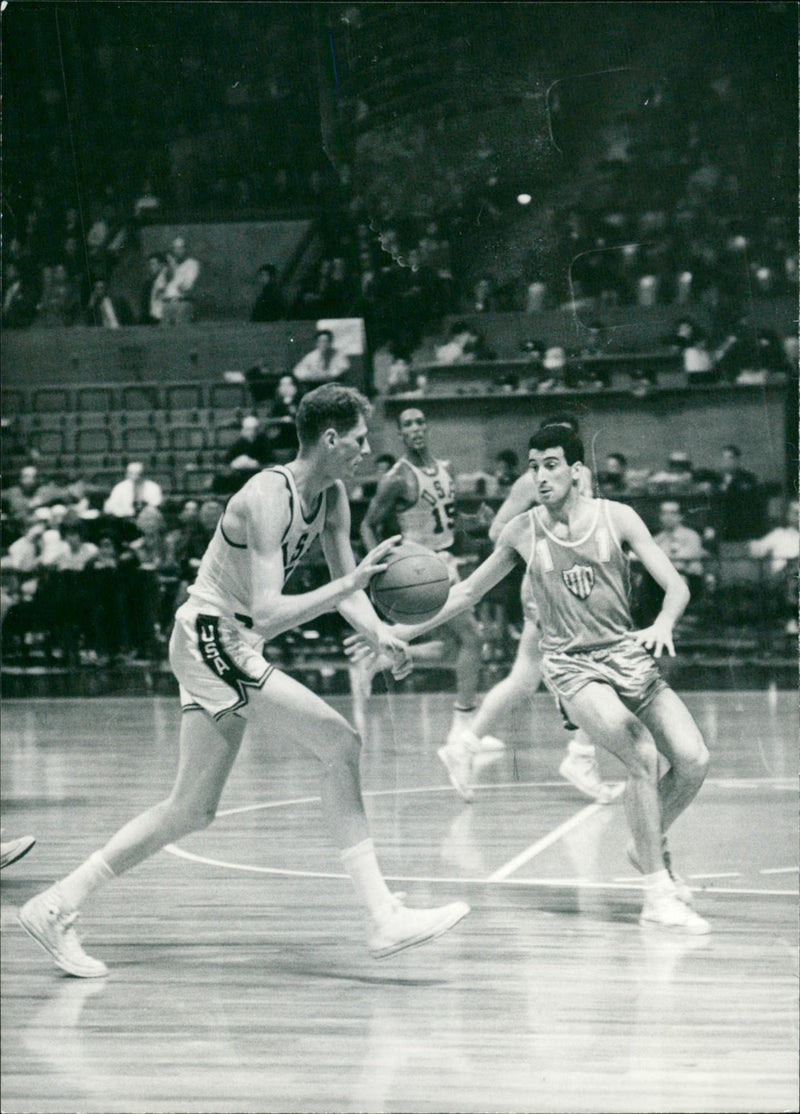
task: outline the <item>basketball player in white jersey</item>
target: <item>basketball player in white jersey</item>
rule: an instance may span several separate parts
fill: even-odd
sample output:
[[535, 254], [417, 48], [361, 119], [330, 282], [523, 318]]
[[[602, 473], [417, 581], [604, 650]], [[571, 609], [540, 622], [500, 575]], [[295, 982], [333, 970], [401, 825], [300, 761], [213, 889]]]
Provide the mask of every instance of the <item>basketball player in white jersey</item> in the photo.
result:
[[[354, 389], [331, 383], [306, 394], [297, 412], [298, 456], [287, 466], [264, 469], [230, 499], [203, 558], [187, 602], [178, 610], [170, 644], [170, 661], [179, 683], [183, 711], [177, 776], [170, 796], [127, 824], [71, 874], [25, 904], [20, 913], [21, 924], [51, 955], [59, 967], [77, 977], [99, 977], [108, 973], [104, 963], [85, 954], [73, 927], [79, 909], [92, 892], [170, 843], [211, 823], [250, 716], [255, 730], [279, 730], [286, 739], [310, 750], [321, 761], [321, 809], [369, 919], [368, 947], [377, 959], [433, 939], [454, 926], [470, 909], [462, 902], [424, 911], [407, 908], [388, 889], [378, 865], [363, 806], [359, 774], [360, 738], [340, 715], [300, 683], [275, 668], [263, 654], [265, 641], [334, 609], [391, 657], [400, 675], [409, 667], [406, 649], [378, 617], [363, 590], [399, 539], [387, 539], [356, 565], [350, 543], [350, 509], [343, 483], [368, 454], [368, 401]], [[318, 536], [333, 580], [303, 595], [283, 595], [285, 582]]]
[[[528, 703], [538, 688], [541, 675], [540, 663], [538, 610], [526, 577], [521, 584], [523, 626], [515, 661], [509, 674], [486, 694], [470, 725], [450, 745], [443, 756], [445, 766], [449, 764], [454, 750], [466, 746], [475, 753], [495, 747], [502, 750], [504, 744], [496, 736], [497, 725], [521, 706]], [[584, 732], [569, 723], [567, 728], [574, 731], [569, 740], [566, 753], [558, 772], [582, 793], [604, 804], [614, 799], [613, 787], [603, 782], [599, 772], [595, 748]], [[489, 527], [489, 540], [496, 542], [506, 524], [518, 514], [526, 512], [538, 502], [535, 479], [529, 468], [515, 482]], [[579, 424], [570, 414], [555, 415], [542, 422], [540, 429], [550, 426], [563, 426], [579, 434]], [[578, 484], [579, 493], [591, 498], [594, 493], [591, 471], [584, 465]], [[468, 800], [472, 798], [472, 791], [468, 788]]]
[[[672, 631], [689, 601], [689, 590], [636, 512], [625, 504], [587, 497], [579, 491], [584, 445], [570, 430], [550, 426], [532, 437], [528, 461], [536, 481], [539, 506], [513, 518], [503, 529], [494, 551], [468, 578], [453, 587], [442, 611], [433, 620], [413, 626], [397, 625], [394, 633], [407, 640], [422, 636], [461, 611], [470, 609], [521, 560], [539, 610], [543, 677], [569, 718], [625, 764], [628, 774], [625, 808], [634, 843], [628, 855], [643, 875], [645, 898], [640, 921], [700, 935], [710, 932], [710, 925], [691, 908], [692, 891], [672, 870], [665, 832], [696, 796], [707, 774], [708, 752], [698, 728], [685, 705], [661, 677], [651, 655], [674, 654]], [[650, 627], [634, 632], [629, 604], [626, 544], [665, 592], [661, 611]], [[355, 659], [373, 652], [359, 634], [346, 639], [347, 650]], [[471, 762], [468, 750], [460, 775], [465, 785], [469, 784]], [[659, 753], [670, 766], [659, 781]]]
[[[434, 458], [429, 448], [426, 418], [421, 409], [411, 406], [398, 414], [398, 427], [405, 449], [404, 454], [381, 480], [362, 521], [360, 533], [365, 547], [370, 551], [394, 521], [404, 540], [416, 542], [444, 556], [448, 561], [452, 583], [458, 580], [457, 566], [451, 550], [455, 539], [456, 508], [454, 479], [449, 463]], [[464, 611], [442, 630], [446, 660], [455, 661], [456, 700], [448, 739], [454, 738], [469, 724], [475, 709], [482, 661], [482, 636], [480, 626], [472, 613]], [[440, 647], [415, 647], [415, 660], [430, 657], [440, 661], [443, 655]]]

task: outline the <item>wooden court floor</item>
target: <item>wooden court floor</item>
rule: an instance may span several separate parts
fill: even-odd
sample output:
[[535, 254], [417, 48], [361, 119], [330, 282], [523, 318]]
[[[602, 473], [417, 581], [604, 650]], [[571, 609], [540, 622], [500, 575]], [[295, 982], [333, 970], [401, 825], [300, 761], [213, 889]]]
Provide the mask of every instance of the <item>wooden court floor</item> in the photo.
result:
[[[449, 787], [435, 754], [450, 719], [448, 695], [376, 695], [368, 710], [362, 766], [367, 808], [384, 870], [413, 903], [432, 904], [464, 897], [474, 910], [461, 926], [437, 942], [382, 963], [369, 958], [351, 887], [318, 819], [314, 761], [250, 731], [212, 827], [157, 855], [92, 899], [80, 924], [88, 951], [110, 964], [107, 981], [63, 977], [15, 923], [19, 904], [96, 849], [119, 823], [166, 793], [175, 768], [178, 700], [155, 698], [6, 702], [3, 709], [2, 794], [4, 835], [35, 834], [34, 851], [2, 873], [2, 1109], [6, 1112], [554, 1112], [781, 1111], [798, 1109], [798, 729], [796, 694], [772, 691], [686, 694], [712, 750], [712, 770], [700, 797], [671, 833], [673, 856], [714, 928], [711, 938], [683, 939], [637, 926], [641, 894], [624, 852], [627, 840], [621, 803], [598, 807], [581, 797], [556, 774], [566, 739], [548, 696], [535, 696], [528, 714], [507, 726], [508, 749], [481, 762], [475, 804], [464, 806]], [[606, 777], [621, 777], [614, 760], [600, 756]], [[336, 703], [349, 716], [349, 698]]]

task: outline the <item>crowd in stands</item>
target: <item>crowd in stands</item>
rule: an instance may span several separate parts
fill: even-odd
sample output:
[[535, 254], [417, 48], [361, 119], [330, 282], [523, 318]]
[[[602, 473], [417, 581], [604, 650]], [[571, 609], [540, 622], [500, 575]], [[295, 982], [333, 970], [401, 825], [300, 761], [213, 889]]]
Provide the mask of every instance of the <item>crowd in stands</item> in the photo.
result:
[[[139, 461], [131, 461], [118, 481], [105, 491], [82, 480], [64, 484], [42, 475], [35, 464], [26, 464], [2, 494], [3, 555], [0, 570], [3, 654], [8, 662], [76, 665], [132, 660], [155, 662], [164, 658], [173, 615], [191, 583], [228, 497], [265, 465], [290, 459], [295, 449], [275, 437], [294, 424], [246, 414], [237, 437], [222, 456], [204, 492], [194, 497], [164, 491]], [[721, 575], [722, 561], [735, 555], [755, 596], [744, 618], [758, 625], [767, 621], [775, 637], [796, 633], [799, 546], [797, 502], [776, 499], [742, 463], [739, 447], [731, 444], [723, 448], [718, 470], [695, 468], [685, 453], [671, 453], [664, 467], [635, 472], [620, 452], [609, 454], [597, 472], [598, 493], [624, 501], [645, 495], [658, 499], [657, 541], [689, 582], [693, 599], [688, 623], [710, 619], [715, 630], [745, 605], [741, 588], [729, 588]], [[521, 471], [515, 452], [501, 449], [489, 471], [458, 475], [459, 497], [501, 502]], [[658, 609], [658, 586], [634, 567], [637, 603], [642, 616]], [[374, 463], [373, 473], [350, 491], [356, 506], [371, 498], [379, 477], [395, 460], [386, 453]], [[471, 530], [465, 552], [479, 552], [489, 541]], [[302, 575], [313, 584], [318, 571], [311, 565]], [[517, 601], [509, 600], [512, 619]]]

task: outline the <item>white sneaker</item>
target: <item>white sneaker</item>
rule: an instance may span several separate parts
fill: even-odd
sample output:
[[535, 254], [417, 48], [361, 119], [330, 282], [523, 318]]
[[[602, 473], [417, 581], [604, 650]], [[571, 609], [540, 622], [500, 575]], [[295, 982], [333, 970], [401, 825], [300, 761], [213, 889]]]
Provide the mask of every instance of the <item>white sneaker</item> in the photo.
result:
[[481, 736], [477, 741], [477, 747], [473, 748], [477, 753], [491, 753], [505, 750], [506, 746], [504, 741], [496, 737], [489, 735]]
[[711, 932], [711, 925], [687, 905], [674, 892], [658, 896], [646, 898], [639, 921], [641, 925], [681, 930], [692, 935], [705, 935]]
[[[666, 837], [662, 837], [662, 858], [666, 869], [675, 887], [675, 891], [679, 899], [689, 907], [693, 907], [693, 894], [688, 884], [680, 875], [673, 871], [671, 863], [671, 856], [666, 843]], [[627, 856], [630, 862], [639, 873], [643, 873], [634, 846], [629, 846], [627, 850]]]
[[457, 902], [433, 909], [419, 909], [407, 908], [395, 897], [391, 913], [383, 923], [372, 928], [368, 936], [367, 945], [373, 957], [377, 959], [387, 958], [401, 951], [422, 945], [437, 938], [451, 929], [470, 912], [470, 908], [465, 902]]
[[609, 804], [614, 798], [614, 791], [613, 787], [603, 782], [600, 775], [596, 759], [593, 755], [576, 754], [568, 751], [559, 768], [559, 774], [582, 793], [602, 804]]
[[35, 837], [26, 836], [0, 843], [0, 869], [4, 868], [12, 863], [17, 861], [30, 851], [36, 842]]
[[473, 757], [471, 750], [462, 741], [456, 740], [438, 749], [437, 753], [447, 771], [451, 783], [465, 802], [473, 802], [474, 794], [470, 784], [472, 779]]
[[30, 900], [20, 909], [18, 917], [20, 923], [30, 936], [49, 953], [59, 968], [74, 976], [84, 978], [94, 978], [106, 976], [109, 971], [104, 963], [87, 955], [82, 948], [74, 928], [79, 913], [65, 909], [55, 888], [50, 888]]

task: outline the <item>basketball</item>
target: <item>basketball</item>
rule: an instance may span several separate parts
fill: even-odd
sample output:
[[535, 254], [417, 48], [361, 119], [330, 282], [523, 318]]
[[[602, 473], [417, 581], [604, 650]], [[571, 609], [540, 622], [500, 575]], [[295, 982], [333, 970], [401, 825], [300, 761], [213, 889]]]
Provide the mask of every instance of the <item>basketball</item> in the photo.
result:
[[433, 551], [416, 543], [404, 542], [391, 553], [387, 560], [387, 568], [372, 579], [370, 586], [370, 595], [375, 606], [385, 618], [393, 622], [418, 623], [430, 619], [440, 611], [447, 599], [450, 586], [449, 570], [444, 560]]

